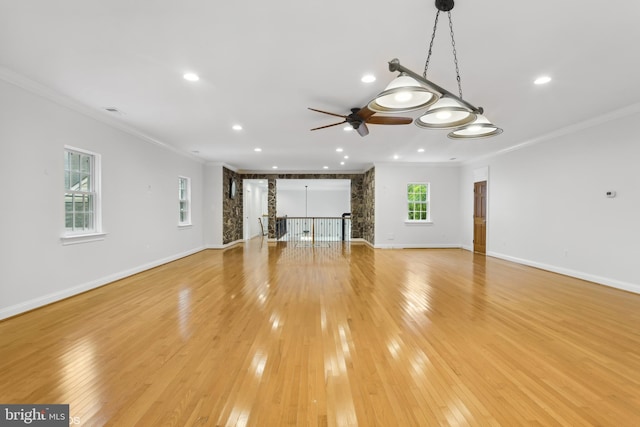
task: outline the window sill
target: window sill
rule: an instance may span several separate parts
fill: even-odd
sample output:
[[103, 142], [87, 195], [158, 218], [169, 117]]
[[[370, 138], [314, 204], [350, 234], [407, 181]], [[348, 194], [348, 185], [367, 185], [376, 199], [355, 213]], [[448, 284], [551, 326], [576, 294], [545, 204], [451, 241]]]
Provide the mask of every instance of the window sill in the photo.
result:
[[407, 225], [433, 225], [433, 221], [429, 220], [406, 220], [403, 222]]
[[88, 233], [90, 234], [69, 235], [65, 235], [61, 237], [62, 245], [69, 245], [80, 244], [98, 241], [104, 240], [106, 236], [106, 233]]
[[187, 229], [192, 227], [193, 226], [190, 222], [189, 224], [178, 224], [178, 229]]

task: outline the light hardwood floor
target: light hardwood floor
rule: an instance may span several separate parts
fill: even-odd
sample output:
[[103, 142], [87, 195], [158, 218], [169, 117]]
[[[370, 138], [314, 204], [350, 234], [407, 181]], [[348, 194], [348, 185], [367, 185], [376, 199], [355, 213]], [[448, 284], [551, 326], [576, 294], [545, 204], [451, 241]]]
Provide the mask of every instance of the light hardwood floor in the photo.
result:
[[640, 296], [460, 250], [375, 250], [363, 245], [329, 244], [314, 248], [283, 244], [268, 246], [258, 240], [223, 251], [205, 251], [52, 305], [0, 322], [0, 403], [69, 403], [71, 415], [87, 426], [217, 426], [312, 426], [567, 425], [640, 426]]

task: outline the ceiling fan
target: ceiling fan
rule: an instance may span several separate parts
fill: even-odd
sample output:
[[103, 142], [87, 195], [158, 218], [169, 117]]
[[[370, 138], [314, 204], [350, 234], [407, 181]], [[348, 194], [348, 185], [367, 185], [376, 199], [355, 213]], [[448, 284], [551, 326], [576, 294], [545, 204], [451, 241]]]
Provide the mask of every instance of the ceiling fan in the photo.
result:
[[308, 109], [314, 111], [333, 116], [344, 118], [346, 120], [336, 123], [311, 129], [311, 131], [322, 129], [347, 123], [362, 136], [368, 135], [369, 131], [366, 124], [399, 125], [409, 124], [412, 123], [413, 119], [408, 117], [398, 117], [380, 116], [372, 117], [376, 113], [366, 107], [361, 108], [352, 108], [350, 115], [342, 115], [311, 108]]

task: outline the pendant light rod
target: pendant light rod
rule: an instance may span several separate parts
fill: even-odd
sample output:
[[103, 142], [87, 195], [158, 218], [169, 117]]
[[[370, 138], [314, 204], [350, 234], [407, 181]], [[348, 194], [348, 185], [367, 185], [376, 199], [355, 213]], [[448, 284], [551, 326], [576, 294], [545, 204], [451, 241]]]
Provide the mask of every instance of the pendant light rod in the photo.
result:
[[411, 70], [401, 65], [399, 59], [395, 58], [389, 62], [389, 70], [392, 72], [400, 72], [405, 74], [424, 84], [430, 90], [441, 96], [446, 96], [454, 99], [474, 112], [482, 115], [484, 111], [482, 107], [476, 107], [461, 98], [427, 79], [423, 76], [414, 72]]

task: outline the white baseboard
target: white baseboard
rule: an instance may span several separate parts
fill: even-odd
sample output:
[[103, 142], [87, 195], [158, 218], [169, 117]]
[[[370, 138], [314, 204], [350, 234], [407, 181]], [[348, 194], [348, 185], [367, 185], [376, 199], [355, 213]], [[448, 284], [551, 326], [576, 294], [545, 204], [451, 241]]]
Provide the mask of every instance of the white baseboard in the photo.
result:
[[231, 247], [245, 242], [245, 240], [241, 239], [226, 244], [220, 245], [208, 245], [207, 244], [206, 249], [226, 249]]
[[374, 249], [374, 245], [370, 243], [370, 242], [363, 238], [352, 238], [352, 239], [348, 241], [348, 243], [355, 244], [364, 244], [369, 246]]
[[374, 247], [380, 249], [441, 249], [462, 248], [462, 246], [458, 244], [375, 244]]
[[583, 272], [555, 266], [519, 258], [495, 252], [488, 252], [487, 255], [516, 263], [533, 267], [552, 272], [603, 285], [635, 293], [640, 294], [640, 285], [625, 282], [605, 277], [598, 276]]
[[0, 309], [0, 320], [20, 314], [79, 294], [108, 284], [124, 278], [176, 260], [204, 250], [204, 246], [192, 250], [161, 259], [148, 263], [123, 271], [70, 288], [49, 294], [14, 305]]

